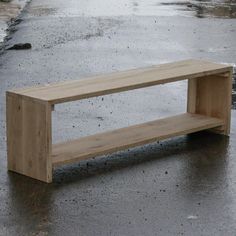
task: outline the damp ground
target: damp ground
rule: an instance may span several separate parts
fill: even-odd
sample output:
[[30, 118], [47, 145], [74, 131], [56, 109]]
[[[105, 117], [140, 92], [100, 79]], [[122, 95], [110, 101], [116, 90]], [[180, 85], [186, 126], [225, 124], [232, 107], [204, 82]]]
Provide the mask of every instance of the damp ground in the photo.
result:
[[[131, 149], [79, 163], [54, 169], [53, 183], [48, 185], [20, 175], [8, 172], [6, 157], [5, 91], [14, 88], [43, 84], [72, 79], [79, 79], [93, 75], [146, 66], [190, 58], [200, 58], [236, 65], [236, 52], [235, 11], [233, 2], [196, 2], [105, 0], [50, 0], [33, 0], [27, 7], [21, 17], [21, 22], [11, 27], [9, 38], [5, 43], [5, 49], [17, 43], [32, 43], [32, 50], [4, 50], [0, 56], [0, 235], [160, 235], [233, 235], [236, 231], [236, 184], [236, 112], [232, 110], [232, 128], [230, 137], [216, 135], [204, 132], [180, 137]], [[58, 142], [112, 129], [122, 127], [176, 114], [186, 110], [186, 82], [180, 82], [100, 97], [56, 106], [53, 115], [53, 141]], [[214, 10], [212, 4], [219, 10]]]

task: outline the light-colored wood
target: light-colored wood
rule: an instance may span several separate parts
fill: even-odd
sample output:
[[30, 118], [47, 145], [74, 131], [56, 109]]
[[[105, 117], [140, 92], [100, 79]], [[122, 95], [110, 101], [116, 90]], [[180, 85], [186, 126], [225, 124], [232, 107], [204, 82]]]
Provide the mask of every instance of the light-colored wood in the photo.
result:
[[48, 183], [52, 181], [52, 173], [51, 150], [51, 108], [49, 104], [45, 103], [41, 103], [34, 101], [25, 100], [22, 96], [14, 95], [7, 93], [6, 99], [7, 109], [7, 141], [8, 163], [8, 170], [10, 170]]
[[103, 133], [81, 138], [80, 139], [58, 144], [54, 144], [52, 148], [52, 162], [54, 166], [82, 160], [100, 155], [106, 154], [120, 150], [136, 146], [145, 144], [159, 140], [161, 140], [175, 136], [191, 133], [202, 130], [220, 126], [224, 123], [222, 120], [205, 116], [185, 113], [183, 114], [150, 122], [124, 128]]
[[[45, 86], [16, 90], [7, 92], [7, 139], [8, 161], [8, 169], [48, 183], [52, 181], [52, 167], [54, 166], [77, 161], [148, 143], [159, 140], [207, 129], [223, 134], [229, 134], [230, 128], [230, 119], [232, 76], [232, 67], [220, 64], [198, 60], [188, 60], [179, 62], [109, 74], [75, 81], [69, 81]], [[172, 117], [149, 122], [144, 124], [137, 125], [86, 137], [64, 143], [52, 145], [51, 130], [51, 113], [55, 104], [108, 94], [161, 84], [173, 82], [188, 79], [188, 90], [187, 113]]]
[[169, 63], [140, 69], [136, 69], [127, 71], [114, 73], [75, 81], [70, 81], [43, 86], [12, 91], [14, 93], [16, 93], [31, 99], [46, 101], [52, 104], [56, 104], [71, 101], [92, 97], [135, 89], [166, 83], [187, 79], [192, 79], [214, 74], [224, 74], [230, 70], [230, 66], [199, 60], [186, 60], [181, 62]]
[[223, 77], [216, 75], [209, 76], [198, 78], [193, 79], [188, 81], [188, 93], [187, 112], [192, 113], [200, 114], [213, 117], [219, 118], [223, 120], [224, 124], [220, 127], [210, 130], [213, 132], [220, 133], [228, 135], [230, 131], [231, 104], [232, 82], [232, 70], [230, 70], [227, 76]]

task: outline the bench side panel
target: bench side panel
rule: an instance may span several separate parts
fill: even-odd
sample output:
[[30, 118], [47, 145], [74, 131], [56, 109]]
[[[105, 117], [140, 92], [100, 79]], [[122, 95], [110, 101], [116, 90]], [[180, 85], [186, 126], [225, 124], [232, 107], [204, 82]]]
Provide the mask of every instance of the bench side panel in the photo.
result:
[[7, 145], [8, 167], [9, 170], [28, 176], [45, 182], [51, 182], [52, 180], [51, 146], [51, 107], [46, 103], [40, 103], [36, 101], [25, 99], [21, 96], [10, 93], [7, 93], [6, 101], [7, 109]]
[[200, 114], [218, 118], [222, 119], [224, 121], [224, 125], [221, 127], [213, 129], [210, 131], [222, 134], [229, 135], [230, 131], [231, 113], [232, 86], [232, 70], [231, 70], [223, 76], [221, 75], [217, 75], [191, 79], [188, 82], [188, 94], [187, 111], [190, 113]]

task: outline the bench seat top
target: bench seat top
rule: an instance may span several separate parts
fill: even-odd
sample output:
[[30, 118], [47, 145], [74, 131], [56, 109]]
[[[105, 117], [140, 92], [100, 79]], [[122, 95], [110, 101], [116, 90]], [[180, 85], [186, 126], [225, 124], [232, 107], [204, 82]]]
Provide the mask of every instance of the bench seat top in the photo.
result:
[[78, 100], [91, 97], [109, 94], [119, 92], [166, 83], [182, 80], [217, 74], [230, 72], [233, 68], [231, 66], [200, 60], [195, 60], [191, 59], [177, 62], [158, 65], [145, 68], [136, 69], [120, 72], [86, 78], [84, 79], [61, 82], [47, 85], [8, 91], [8, 93], [16, 94], [37, 100], [54, 104]]

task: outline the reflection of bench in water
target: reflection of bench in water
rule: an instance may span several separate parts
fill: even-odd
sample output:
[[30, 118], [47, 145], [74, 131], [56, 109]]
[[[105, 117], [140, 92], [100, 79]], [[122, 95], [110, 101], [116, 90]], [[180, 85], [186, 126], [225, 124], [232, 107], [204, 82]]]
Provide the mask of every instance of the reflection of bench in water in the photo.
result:
[[[77, 81], [70, 81], [44, 86], [11, 91], [7, 91], [7, 135], [8, 157], [8, 169], [42, 181], [48, 182], [52, 182], [52, 170], [53, 166], [70, 163], [132, 147], [175, 136], [194, 132], [207, 129], [219, 133], [227, 135], [230, 130], [230, 118], [232, 75], [232, 68], [229, 66], [198, 60], [186, 60], [162, 65], [99, 76]], [[188, 79], [188, 93], [187, 112], [179, 115], [142, 124], [94, 135], [63, 143], [57, 144], [52, 144], [51, 131], [51, 115], [52, 109], [55, 104], [78, 100], [96, 96], [114, 93], [172, 82]]]

